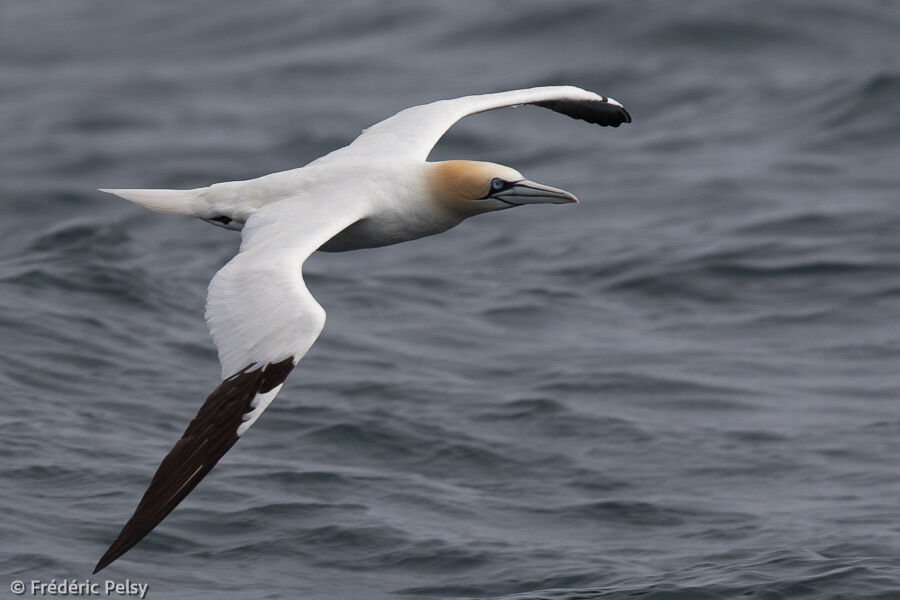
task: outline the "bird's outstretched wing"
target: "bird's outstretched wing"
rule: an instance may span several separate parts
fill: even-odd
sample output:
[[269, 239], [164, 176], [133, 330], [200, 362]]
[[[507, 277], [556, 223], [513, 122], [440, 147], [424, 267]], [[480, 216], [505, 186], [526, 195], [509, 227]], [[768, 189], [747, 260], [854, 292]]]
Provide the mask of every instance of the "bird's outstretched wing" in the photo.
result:
[[379, 156], [424, 161], [434, 146], [450, 127], [465, 116], [504, 107], [528, 104], [540, 106], [593, 124], [616, 127], [623, 123], [631, 123], [631, 115], [618, 101], [572, 86], [548, 86], [443, 100], [408, 108], [368, 128], [349, 145], [316, 160], [313, 164], [324, 164], [334, 159], [350, 159], [355, 156], [364, 157]]
[[364, 216], [360, 204], [346, 203], [339, 208], [325, 200], [304, 198], [284, 201], [264, 207], [249, 218], [243, 230], [241, 251], [215, 275], [209, 286], [206, 319], [219, 352], [223, 381], [210, 395], [181, 437], [161, 463], [134, 513], [95, 568], [94, 574], [126, 552], [145, 536], [180, 503], [256, 420], [278, 392], [289, 373], [314, 343], [324, 326], [325, 312], [308, 291], [302, 279], [301, 266], [309, 255], [339, 232]]

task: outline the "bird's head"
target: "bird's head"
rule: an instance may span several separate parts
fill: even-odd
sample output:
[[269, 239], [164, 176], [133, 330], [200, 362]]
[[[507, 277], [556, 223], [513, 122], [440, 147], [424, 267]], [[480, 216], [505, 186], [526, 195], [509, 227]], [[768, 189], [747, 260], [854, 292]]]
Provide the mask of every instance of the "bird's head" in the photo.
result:
[[536, 183], [526, 179], [516, 170], [502, 165], [485, 162], [458, 160], [429, 163], [427, 187], [432, 198], [449, 210], [464, 217], [529, 204], [560, 204], [577, 202], [576, 197], [570, 193], [560, 189]]

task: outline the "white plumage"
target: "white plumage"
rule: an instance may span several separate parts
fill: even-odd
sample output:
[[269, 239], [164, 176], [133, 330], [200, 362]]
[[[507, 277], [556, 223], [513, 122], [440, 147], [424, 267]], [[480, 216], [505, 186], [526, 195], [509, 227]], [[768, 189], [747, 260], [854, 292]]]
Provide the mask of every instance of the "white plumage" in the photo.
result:
[[226, 228], [243, 230], [239, 253], [216, 273], [209, 285], [206, 318], [219, 354], [223, 379], [160, 466], [135, 513], [98, 564], [95, 573], [132, 547], [171, 511], [259, 417], [281, 388], [284, 380], [317, 339], [325, 323], [325, 312], [305, 287], [301, 269], [306, 258], [315, 250], [342, 251], [387, 245], [442, 232], [473, 215], [527, 204], [576, 202], [575, 197], [565, 191], [529, 181], [514, 169], [490, 163], [466, 161], [426, 162], [428, 154], [447, 129], [463, 116], [507, 106], [532, 103], [592, 123], [615, 127], [631, 118], [619, 102], [573, 86], [528, 89], [445, 100], [409, 108], [369, 128], [349, 145], [317, 159], [305, 167], [244, 181], [225, 182], [191, 190], [104, 190], [158, 212], [195, 216]]

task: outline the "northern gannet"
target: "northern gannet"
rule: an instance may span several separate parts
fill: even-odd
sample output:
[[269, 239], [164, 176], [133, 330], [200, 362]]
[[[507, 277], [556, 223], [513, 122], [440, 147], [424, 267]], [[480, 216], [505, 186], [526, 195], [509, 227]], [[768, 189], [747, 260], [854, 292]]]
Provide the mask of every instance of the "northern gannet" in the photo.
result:
[[211, 393], [178, 442], [163, 459], [135, 511], [96, 566], [94, 574], [128, 551], [174, 509], [260, 416], [280, 390], [287, 376], [316, 340], [324, 326], [325, 312], [305, 287], [301, 269], [308, 256], [316, 250], [335, 252], [389, 245], [443, 232], [474, 215], [529, 204], [578, 202], [570, 192], [529, 181], [516, 170], [498, 164], [461, 160], [426, 162], [431, 149], [454, 123], [468, 115], [508, 106], [532, 104], [601, 126], [618, 127], [632, 118], [618, 101], [572, 86], [550, 86], [458, 98], [408, 108], [366, 130], [349, 145], [317, 159], [303, 167], [250, 180], [225, 182], [191, 190], [101, 189], [157, 212], [195, 216], [219, 226], [243, 231], [239, 253], [215, 274], [208, 288], [206, 319], [220, 358], [222, 383]]

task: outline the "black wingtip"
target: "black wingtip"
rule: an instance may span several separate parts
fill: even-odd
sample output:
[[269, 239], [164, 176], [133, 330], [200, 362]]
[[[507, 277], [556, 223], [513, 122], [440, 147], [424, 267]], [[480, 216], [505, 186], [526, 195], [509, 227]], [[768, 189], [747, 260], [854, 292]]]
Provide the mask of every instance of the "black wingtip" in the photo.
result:
[[249, 366], [222, 382], [209, 396], [180, 439], [161, 462], [149, 486], [134, 512], [117, 537], [98, 562], [93, 572], [95, 574], [127, 552], [156, 527], [190, 492], [206, 475], [238, 440], [237, 430], [243, 421], [243, 416], [252, 409], [251, 403], [258, 393], [269, 392], [284, 381], [294, 366], [293, 356], [254, 370]]
[[111, 556], [112, 546], [100, 559], [92, 572], [92, 575], [97, 573], [108, 565], [122, 554], [112, 555]]
[[533, 104], [546, 108], [573, 118], [602, 126], [617, 127], [623, 123], [632, 123], [632, 116], [623, 106], [602, 96], [602, 100], [574, 100], [562, 99], [539, 102]]
[[123, 539], [123, 535], [127, 530], [133, 518], [126, 525], [111, 545], [98, 561], [92, 573], [95, 574], [105, 568], [124, 554], [134, 546], [140, 538], [133, 541]]

